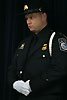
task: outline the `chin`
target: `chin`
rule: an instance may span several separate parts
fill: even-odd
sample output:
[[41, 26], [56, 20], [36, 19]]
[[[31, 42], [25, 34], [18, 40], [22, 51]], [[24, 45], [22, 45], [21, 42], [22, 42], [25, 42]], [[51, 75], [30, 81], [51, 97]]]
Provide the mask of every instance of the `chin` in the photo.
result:
[[30, 29], [30, 31], [35, 32], [33, 29]]

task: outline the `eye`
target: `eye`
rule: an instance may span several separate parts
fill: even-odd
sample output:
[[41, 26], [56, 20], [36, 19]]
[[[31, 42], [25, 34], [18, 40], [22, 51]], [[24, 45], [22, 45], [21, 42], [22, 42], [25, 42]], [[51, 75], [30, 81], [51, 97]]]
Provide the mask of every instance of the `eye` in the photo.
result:
[[32, 15], [30, 18], [31, 19], [33, 19]]

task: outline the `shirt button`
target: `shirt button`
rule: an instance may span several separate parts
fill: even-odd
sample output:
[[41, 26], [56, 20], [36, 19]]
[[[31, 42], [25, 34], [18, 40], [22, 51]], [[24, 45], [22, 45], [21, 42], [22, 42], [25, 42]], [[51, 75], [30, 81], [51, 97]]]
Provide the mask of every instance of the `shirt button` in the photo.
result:
[[17, 56], [19, 55], [18, 53]]
[[45, 58], [45, 55], [43, 55], [43, 58]]
[[20, 71], [20, 74], [22, 74], [22, 71]]
[[47, 81], [48, 81], [48, 79], [44, 79]]

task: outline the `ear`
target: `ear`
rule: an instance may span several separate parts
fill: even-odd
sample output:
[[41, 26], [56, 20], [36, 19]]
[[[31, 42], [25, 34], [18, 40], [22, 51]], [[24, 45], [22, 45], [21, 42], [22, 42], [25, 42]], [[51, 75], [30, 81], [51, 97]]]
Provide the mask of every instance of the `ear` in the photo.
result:
[[41, 15], [43, 16], [43, 20], [47, 20], [47, 15], [48, 14], [44, 13]]
[[45, 13], [43, 13], [44, 17], [48, 18], [47, 17], [47, 14]]

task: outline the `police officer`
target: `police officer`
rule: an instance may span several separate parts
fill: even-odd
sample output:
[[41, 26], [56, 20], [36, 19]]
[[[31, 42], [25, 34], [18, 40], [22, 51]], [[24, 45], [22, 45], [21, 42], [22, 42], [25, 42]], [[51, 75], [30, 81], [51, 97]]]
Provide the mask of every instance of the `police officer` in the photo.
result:
[[27, 0], [26, 4], [24, 6], [24, 12], [26, 20], [26, 22], [30, 31], [32, 32], [30, 36], [27, 38], [23, 40], [15, 54], [12, 64], [9, 68], [8, 73], [8, 85], [10, 89], [11, 91], [11, 89], [17, 93], [18, 97], [17, 99], [20, 100], [64, 100], [65, 91], [66, 73], [66, 69], [67, 63], [66, 65], [67, 51], [67, 38], [63, 34], [57, 33], [53, 31], [48, 27], [47, 20], [47, 12], [46, 7], [42, 0]]

